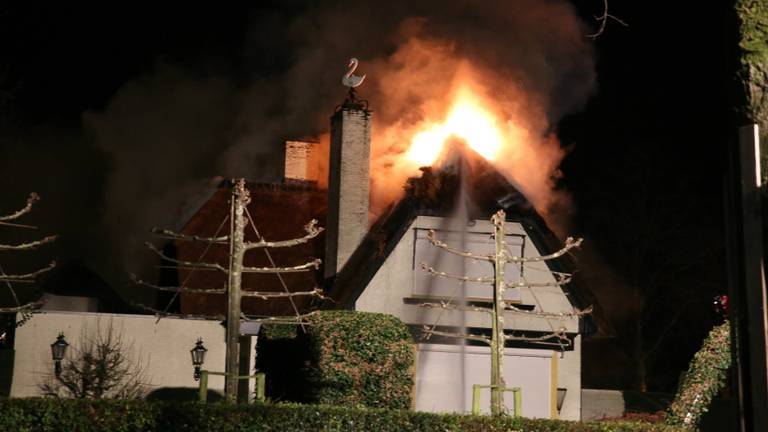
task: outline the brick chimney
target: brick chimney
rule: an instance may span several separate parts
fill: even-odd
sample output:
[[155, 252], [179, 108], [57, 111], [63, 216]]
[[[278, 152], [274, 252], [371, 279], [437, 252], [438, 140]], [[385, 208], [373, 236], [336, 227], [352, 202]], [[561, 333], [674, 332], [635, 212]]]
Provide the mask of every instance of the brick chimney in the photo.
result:
[[326, 239], [325, 278], [333, 277], [344, 265], [361, 241], [368, 229], [370, 140], [371, 128], [371, 112], [364, 105], [348, 100], [331, 116], [331, 134], [328, 193], [329, 193]]
[[284, 179], [286, 183], [318, 183], [320, 174], [320, 144], [316, 142], [294, 141], [285, 141], [285, 154]]

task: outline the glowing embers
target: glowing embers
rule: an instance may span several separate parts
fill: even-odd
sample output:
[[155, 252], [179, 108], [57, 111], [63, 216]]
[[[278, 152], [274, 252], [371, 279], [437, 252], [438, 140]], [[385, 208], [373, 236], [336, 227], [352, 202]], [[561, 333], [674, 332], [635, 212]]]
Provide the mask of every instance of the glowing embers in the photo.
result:
[[433, 164], [441, 154], [447, 140], [452, 137], [462, 139], [469, 147], [489, 161], [494, 161], [502, 145], [503, 137], [496, 117], [482, 106], [479, 98], [466, 88], [461, 88], [457, 92], [454, 102], [445, 119], [442, 123], [433, 123], [413, 136], [410, 147], [407, 153], [407, 158], [421, 166], [428, 166]]

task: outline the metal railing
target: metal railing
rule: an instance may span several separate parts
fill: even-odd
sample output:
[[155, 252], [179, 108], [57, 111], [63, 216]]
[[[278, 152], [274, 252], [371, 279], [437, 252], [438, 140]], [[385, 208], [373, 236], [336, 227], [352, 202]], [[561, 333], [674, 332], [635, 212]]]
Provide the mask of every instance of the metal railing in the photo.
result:
[[[501, 391], [513, 393], [514, 409], [514, 416], [518, 417], [522, 415], [521, 400], [521, 388], [517, 387], [502, 387]], [[480, 414], [480, 393], [482, 388], [493, 388], [493, 385], [473, 384], [472, 410], [472, 414], [476, 415]]]
[[[208, 376], [211, 375], [223, 376], [225, 377], [229, 375], [224, 372], [219, 372], [204, 370], [200, 370], [199, 393], [199, 400], [202, 404], [207, 402], [208, 386]], [[256, 383], [256, 391], [255, 400], [261, 402], [265, 401], [265, 373], [258, 373], [254, 375], [241, 375], [236, 376], [236, 380], [255, 379]]]

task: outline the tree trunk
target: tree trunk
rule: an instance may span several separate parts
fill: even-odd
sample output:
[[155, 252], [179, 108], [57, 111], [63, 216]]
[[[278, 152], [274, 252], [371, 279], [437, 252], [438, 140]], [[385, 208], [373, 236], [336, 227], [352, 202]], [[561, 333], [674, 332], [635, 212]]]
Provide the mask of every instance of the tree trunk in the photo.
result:
[[[504, 411], [504, 395], [505, 381], [503, 375], [504, 348], [505, 344], [504, 323], [504, 313], [505, 307], [504, 296], [505, 286], [504, 267], [506, 263], [504, 253], [506, 249], [504, 241], [505, 237], [504, 227], [505, 213], [501, 210], [493, 216], [495, 247], [494, 276], [494, 286], [492, 320], [491, 351], [491, 411], [493, 415], [502, 415]], [[516, 411], [514, 415], [520, 415]]]
[[738, 24], [739, 64], [736, 78], [742, 92], [742, 100], [737, 106], [737, 110], [743, 122], [759, 124], [762, 150], [762, 166], [768, 166], [767, 153], [765, 146], [768, 142], [768, 1], [762, 0], [735, 0], [735, 7]]
[[[761, 253], [743, 253], [734, 255], [738, 268], [737, 274], [744, 271], [743, 277], [732, 276], [731, 296], [735, 299], [732, 317], [732, 338], [735, 349], [733, 355], [740, 416], [739, 430], [768, 430], [768, 415], [764, 409], [768, 386], [765, 355], [766, 343], [765, 337], [764, 284], [765, 254]], [[735, 0], [734, 6], [738, 35], [738, 67], [736, 79], [742, 93], [736, 107], [740, 117], [738, 127], [754, 123], [759, 126], [760, 152], [760, 162], [763, 167], [768, 166], [768, 54], [768, 0]], [[744, 178], [755, 167], [752, 160], [752, 168], [739, 167], [731, 180], [739, 189], [736, 213], [741, 220], [737, 224], [736, 232], [747, 229], [745, 222], [755, 215], [759, 218], [760, 201], [766, 202], [764, 193], [755, 198], [747, 186], [755, 187], [752, 179]], [[746, 162], [744, 145], [740, 145], [735, 161]], [[740, 248], [747, 244], [751, 232], [739, 232], [742, 237]], [[766, 171], [764, 167], [761, 176], [763, 185], [758, 185], [765, 193]], [[761, 229], [765, 230], [766, 222], [763, 218]], [[753, 208], [753, 200], [757, 200], [757, 209]], [[758, 297], [764, 301], [755, 301]]]
[[245, 208], [249, 201], [249, 195], [245, 187], [245, 179], [237, 179], [233, 187], [231, 199], [232, 200], [230, 242], [230, 261], [229, 270], [226, 344], [225, 383], [225, 394], [227, 402], [236, 403], [238, 395], [239, 355], [240, 322], [241, 308], [241, 285], [244, 255]]

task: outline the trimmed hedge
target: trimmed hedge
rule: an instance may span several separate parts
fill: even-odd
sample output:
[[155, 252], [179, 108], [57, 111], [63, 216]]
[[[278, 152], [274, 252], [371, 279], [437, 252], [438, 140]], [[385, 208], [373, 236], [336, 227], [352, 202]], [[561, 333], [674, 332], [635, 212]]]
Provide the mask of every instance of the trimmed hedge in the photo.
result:
[[108, 400], [34, 399], [0, 399], [0, 430], [25, 432], [74, 431], [82, 432], [111, 431], [121, 432], [140, 431], [238, 432], [242, 431], [265, 432], [304, 432], [313, 431], [336, 432], [398, 432], [403, 431], [426, 432], [505, 432], [516, 431], [539, 432], [678, 432], [682, 429], [666, 425], [637, 422], [574, 422], [551, 420], [536, 420], [520, 418], [460, 415], [446, 415], [399, 410], [391, 410], [314, 405], [278, 404], [237, 405]]
[[730, 326], [728, 320], [722, 324], [713, 328], [703, 343], [702, 348], [695, 354], [685, 375], [680, 389], [669, 409], [666, 420], [668, 424], [684, 427], [688, 430], [695, 430], [699, 425], [702, 415], [708, 411], [713, 399], [726, 384], [727, 371], [731, 364], [731, 355]]
[[310, 317], [304, 334], [296, 326], [274, 325], [265, 325], [260, 336], [257, 367], [267, 375], [267, 395], [275, 399], [349, 406], [364, 406], [395, 409], [406, 409], [411, 407], [411, 397], [414, 381], [415, 347], [407, 326], [397, 318], [386, 314], [345, 311], [322, 311]]

